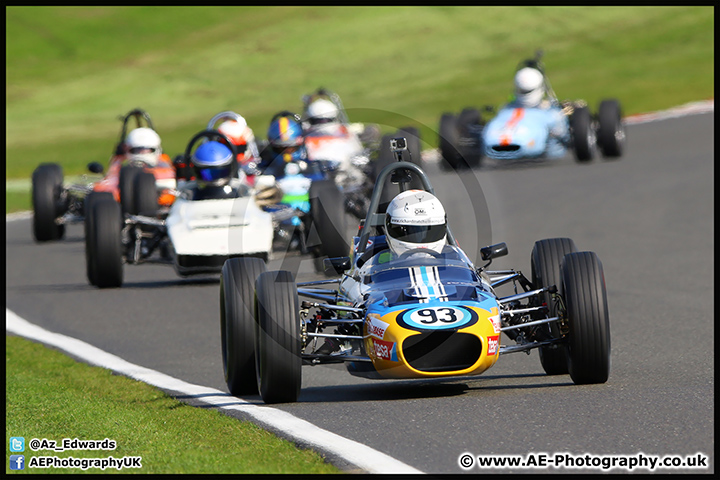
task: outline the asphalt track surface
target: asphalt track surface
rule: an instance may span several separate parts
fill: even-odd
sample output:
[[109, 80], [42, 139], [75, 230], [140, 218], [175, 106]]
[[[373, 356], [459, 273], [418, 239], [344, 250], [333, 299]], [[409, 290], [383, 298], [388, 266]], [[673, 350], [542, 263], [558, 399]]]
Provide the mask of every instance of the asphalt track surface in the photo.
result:
[[[463, 473], [457, 461], [461, 454], [502, 455], [568, 452], [577, 455], [692, 455], [700, 452], [710, 457], [708, 467], [694, 473], [714, 473], [714, 115], [710, 113], [628, 126], [628, 146], [622, 159], [578, 164], [573, 158], [506, 165], [490, 164], [463, 176], [439, 170], [436, 163], [426, 165], [436, 193], [446, 206], [451, 228], [462, 247], [472, 256], [483, 245], [505, 241], [511, 254], [495, 261], [491, 268], [514, 268], [530, 274], [530, 254], [534, 241], [551, 237], [572, 237], [580, 250], [595, 251], [603, 263], [608, 293], [612, 341], [612, 369], [606, 385], [575, 386], [568, 376], [545, 376], [536, 352], [505, 354], [483, 376], [425, 380], [366, 380], [350, 376], [342, 366], [303, 367], [303, 390], [297, 403], [274, 406], [331, 431], [372, 447], [426, 473]], [[125, 266], [125, 284], [121, 289], [97, 290], [86, 282], [82, 225], [70, 226], [63, 242], [35, 244], [28, 219], [6, 222], [6, 306], [25, 319], [51, 331], [75, 337], [126, 360], [192, 383], [226, 391], [220, 348], [218, 277], [179, 279], [170, 267], [159, 265]], [[298, 281], [315, 279], [311, 261], [297, 257], [284, 261], [283, 269], [298, 269]], [[553, 472], [549, 469], [471, 470], [470, 473]], [[591, 473], [599, 470], [567, 469], [564, 473]], [[273, 261], [269, 268], [280, 268], [281, 261]], [[259, 397], [247, 397], [250, 402], [262, 403]], [[665, 474], [689, 471], [664, 469]]]

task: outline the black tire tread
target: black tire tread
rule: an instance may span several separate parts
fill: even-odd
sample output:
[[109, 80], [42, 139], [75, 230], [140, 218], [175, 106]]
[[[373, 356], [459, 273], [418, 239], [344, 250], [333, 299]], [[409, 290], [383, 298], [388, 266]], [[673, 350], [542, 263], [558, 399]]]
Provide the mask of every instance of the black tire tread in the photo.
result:
[[256, 293], [255, 314], [257, 323], [256, 366], [258, 389], [265, 404], [295, 402], [300, 394], [302, 376], [301, 343], [300, 339], [299, 302], [294, 278], [291, 272], [283, 271], [263, 272], [256, 280], [255, 289]]
[[565, 300], [570, 327], [568, 346], [569, 372], [574, 384], [588, 384], [605, 383], [609, 377], [610, 365], [610, 330], [606, 290], [602, 265], [594, 252], [577, 252], [566, 255], [563, 264], [563, 279]]
[[624, 148], [624, 135], [621, 141], [616, 136], [617, 130], [624, 130], [622, 123], [622, 114], [620, 105], [618, 101], [614, 99], [608, 99], [601, 102], [598, 111], [599, 127], [597, 136], [600, 149], [604, 158], [616, 158], [622, 155]]
[[97, 287], [102, 288], [113, 288], [122, 286], [123, 280], [122, 248], [121, 231], [122, 214], [120, 205], [113, 200], [100, 199], [95, 201], [92, 210], [92, 226], [90, 244], [90, 255], [95, 268], [94, 280]]
[[267, 270], [265, 262], [259, 258], [245, 257], [228, 259], [223, 266], [220, 281], [221, 337], [223, 366], [226, 383], [231, 394], [236, 396], [258, 394], [255, 367], [255, 320], [254, 309], [255, 279]]
[[61, 239], [64, 234], [64, 225], [55, 225], [55, 220], [58, 216], [57, 205], [61, 192], [63, 180], [62, 166], [52, 163], [45, 163], [40, 165], [32, 173], [32, 194], [33, 218], [32, 225], [34, 238], [38, 242], [43, 242]]
[[[532, 283], [536, 289], [555, 284], [562, 295], [562, 285], [561, 266], [564, 256], [568, 253], [576, 252], [577, 248], [573, 240], [569, 238], [551, 238], [535, 242], [531, 256]], [[560, 375], [568, 373], [567, 351], [565, 345], [557, 345], [553, 347], [542, 347], [538, 349], [542, 367], [547, 375]], [[550, 307], [550, 316], [557, 315], [550, 293], [544, 293], [542, 297], [544, 302]], [[553, 336], [559, 335], [559, 330], [552, 324], [549, 329]]]

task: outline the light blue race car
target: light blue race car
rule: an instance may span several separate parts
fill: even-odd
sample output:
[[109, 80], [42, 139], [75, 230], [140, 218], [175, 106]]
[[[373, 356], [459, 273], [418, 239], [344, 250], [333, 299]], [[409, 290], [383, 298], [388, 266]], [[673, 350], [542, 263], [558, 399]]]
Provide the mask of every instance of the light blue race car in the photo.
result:
[[[604, 158], [616, 158], [622, 156], [625, 140], [625, 131], [622, 121], [620, 103], [614, 99], [603, 100], [600, 104], [597, 115], [593, 115], [584, 100], [559, 102], [549, 83], [540, 60], [541, 51], [535, 58], [521, 62], [516, 73], [516, 98], [499, 109], [494, 117], [485, 124], [479, 110], [471, 107], [464, 109], [458, 116], [447, 112], [441, 116], [439, 132], [439, 145], [444, 167], [448, 169], [471, 168], [480, 166], [484, 157], [500, 160], [565, 157], [571, 150], [579, 162], [587, 162], [596, 157], [598, 148]], [[532, 90], [522, 90], [521, 77], [524, 70], [538, 75], [537, 93], [543, 96], [530, 104], [524, 96], [533, 95]], [[485, 107], [485, 112], [493, 112], [495, 108]]]

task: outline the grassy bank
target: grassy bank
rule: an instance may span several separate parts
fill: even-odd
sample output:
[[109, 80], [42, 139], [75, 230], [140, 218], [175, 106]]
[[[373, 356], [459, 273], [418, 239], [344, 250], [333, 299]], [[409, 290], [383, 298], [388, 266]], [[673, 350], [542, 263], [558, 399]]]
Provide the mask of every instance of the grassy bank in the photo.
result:
[[[179, 402], [150, 386], [112, 373], [108, 370], [79, 363], [56, 351], [18, 337], [6, 336], [6, 437], [24, 437], [26, 442], [25, 459], [27, 466], [32, 456], [56, 456], [60, 458], [103, 458], [142, 457], [142, 469], [121, 470], [120, 473], [192, 473], [207, 474], [230, 473], [339, 473], [337, 469], [327, 463], [316, 453], [298, 449], [291, 443], [280, 439], [248, 422], [241, 422], [212, 409], [195, 408]], [[64, 438], [87, 440], [115, 440], [117, 448], [110, 451], [67, 451], [62, 453], [45, 450], [34, 452], [27, 446], [32, 438], [60, 441]], [[84, 473], [81, 469], [52, 468], [47, 470], [26, 468], [26, 473]], [[101, 469], [87, 469], [86, 473], [103, 473]], [[5, 472], [10, 473], [8, 452]], [[104, 473], [119, 472], [109, 467]]]

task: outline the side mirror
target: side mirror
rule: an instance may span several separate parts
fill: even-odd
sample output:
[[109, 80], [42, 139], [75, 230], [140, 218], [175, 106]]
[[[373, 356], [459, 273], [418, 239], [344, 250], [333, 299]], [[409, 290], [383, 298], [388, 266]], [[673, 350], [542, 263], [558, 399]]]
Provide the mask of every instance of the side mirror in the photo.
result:
[[100, 163], [96, 162], [92, 162], [87, 165], [88, 170], [92, 173], [98, 174], [102, 173], [104, 169], [102, 165]]
[[324, 270], [326, 274], [341, 274], [347, 270], [351, 268], [351, 261], [350, 257], [338, 257], [334, 258], [325, 258], [323, 261]]
[[504, 242], [493, 245], [484, 247], [481, 249], [481, 253], [482, 259], [486, 261], [503, 256], [508, 255], [508, 250], [506, 245]]

